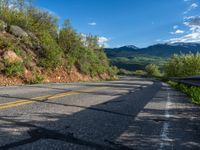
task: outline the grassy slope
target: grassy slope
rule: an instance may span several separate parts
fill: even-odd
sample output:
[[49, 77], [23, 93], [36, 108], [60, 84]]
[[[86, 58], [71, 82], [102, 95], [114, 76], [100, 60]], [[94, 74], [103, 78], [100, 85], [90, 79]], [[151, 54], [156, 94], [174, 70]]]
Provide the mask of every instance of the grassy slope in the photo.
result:
[[76, 32], [71, 25], [69, 20], [66, 20], [62, 28], [58, 31], [58, 18], [47, 12], [38, 8], [32, 7], [32, 5], [28, 5], [29, 0], [23, 0], [23, 5], [21, 6], [21, 1], [7, 0], [14, 6], [8, 7], [4, 1], [0, 5], [0, 85], [27, 83], [50, 82], [62, 82], [86, 80], [99, 79], [110, 79], [114, 77], [117, 69], [110, 66], [108, 59], [98, 42], [98, 37], [90, 35], [87, 35], [85, 39], [80, 33]]
[[188, 95], [188, 96], [192, 98], [192, 102], [195, 104], [196, 104], [200, 105], [200, 87], [191, 86], [183, 84], [177, 83], [178, 82], [169, 81], [168, 83], [173, 87], [183, 92]]
[[106, 49], [105, 51], [107, 55], [110, 60], [111, 64], [120, 68], [125, 69], [131, 71], [140, 70], [144, 70], [146, 65], [151, 64], [155, 64], [159, 66], [161, 69], [164, 64], [166, 60], [166, 57], [159, 57], [155, 55], [150, 55], [140, 51], [140, 50], [123, 49], [117, 50], [113, 49]]
[[145, 66], [149, 64], [157, 64], [161, 69], [164, 64], [166, 60], [165, 58], [158, 57], [154, 56], [142, 55], [144, 56], [140, 55], [135, 55], [131, 57], [124, 57], [110, 58], [110, 60], [113, 66], [114, 65], [115, 65], [119, 67], [120, 68], [126, 69], [131, 71], [136, 70], [141, 70], [145, 69]]

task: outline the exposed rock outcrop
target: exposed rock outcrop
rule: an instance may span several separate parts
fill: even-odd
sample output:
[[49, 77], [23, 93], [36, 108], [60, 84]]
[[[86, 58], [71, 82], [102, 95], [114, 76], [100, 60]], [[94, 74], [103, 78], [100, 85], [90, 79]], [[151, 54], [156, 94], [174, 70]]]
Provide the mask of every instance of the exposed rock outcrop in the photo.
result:
[[23, 62], [22, 58], [18, 56], [17, 55], [15, 52], [8, 50], [10, 51], [6, 51], [3, 55], [4, 60], [6, 60], [6, 62], [10, 64], [18, 62]]
[[11, 25], [9, 29], [9, 32], [17, 37], [27, 37], [30, 36], [26, 33], [28, 32], [26, 32], [21, 28], [19, 26]]

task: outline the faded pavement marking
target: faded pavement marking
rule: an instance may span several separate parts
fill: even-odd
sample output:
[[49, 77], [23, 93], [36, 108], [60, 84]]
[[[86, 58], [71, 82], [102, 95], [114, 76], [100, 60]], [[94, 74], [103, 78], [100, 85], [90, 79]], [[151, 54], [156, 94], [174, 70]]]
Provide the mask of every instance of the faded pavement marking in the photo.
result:
[[169, 88], [167, 88], [167, 99], [165, 112], [165, 116], [166, 120], [163, 125], [160, 136], [161, 136], [161, 141], [159, 150], [163, 150], [165, 146], [170, 147], [168, 146], [172, 147], [173, 150], [173, 143], [172, 145], [173, 140], [169, 138], [168, 132], [169, 134], [169, 128], [170, 124], [169, 119], [171, 116], [169, 112], [170, 109], [172, 104], [170, 95]]

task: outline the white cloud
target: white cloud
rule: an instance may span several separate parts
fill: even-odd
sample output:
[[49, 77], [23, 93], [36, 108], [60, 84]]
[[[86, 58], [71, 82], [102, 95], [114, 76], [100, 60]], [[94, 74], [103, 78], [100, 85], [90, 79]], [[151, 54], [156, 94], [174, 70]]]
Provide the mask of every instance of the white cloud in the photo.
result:
[[180, 34], [184, 33], [184, 31], [179, 29], [175, 31], [176, 34]]
[[174, 29], [178, 29], [178, 25], [174, 25], [173, 28]]
[[189, 27], [194, 28], [200, 28], [200, 16], [188, 16], [190, 17], [185, 17], [184, 20], [184, 24]]
[[107, 38], [103, 36], [99, 37], [98, 41], [99, 45], [107, 47], [109, 46], [108, 43], [111, 39]]
[[178, 38], [173, 38], [167, 41], [167, 42], [174, 43], [183, 42], [187, 43], [192, 42], [200, 42], [200, 34], [198, 33], [192, 33], [188, 34], [182, 37]]
[[86, 45], [85, 41], [86, 43], [86, 39], [87, 35], [83, 33], [79, 34], [81, 35], [81, 40], [84, 44], [85, 45]]
[[186, 32], [177, 28], [179, 28], [178, 25], [174, 25], [173, 28], [175, 31], [173, 32], [171, 32], [169, 33], [173, 35], [178, 34], [182, 34]]
[[185, 14], [186, 14], [195, 9], [199, 6], [198, 5], [197, 3], [192, 3], [189, 7], [184, 13]]
[[[100, 46], [109, 47], [109, 46], [108, 42], [112, 39], [108, 38], [104, 37], [105, 36], [101, 36], [99, 37], [98, 38], [98, 43]], [[81, 34], [82, 38], [82, 42], [86, 44], [85, 45], [87, 46], [88, 45], [84, 42], [86, 42], [86, 39], [87, 35], [82, 33]]]
[[91, 22], [87, 24], [91, 26], [96, 26], [98, 24], [95, 22]]
[[177, 38], [173, 38], [167, 41], [172, 43], [181, 42], [200, 42], [200, 16], [191, 16], [189, 17], [184, 18], [184, 25], [186, 25], [189, 29], [189, 33], [181, 37]]
[[198, 4], [197, 3], [193, 3], [193, 5], [192, 3], [190, 7], [193, 9], [197, 8], [198, 6]]
[[174, 32], [169, 32], [172, 34], [183, 34], [185, 31], [178, 29]]

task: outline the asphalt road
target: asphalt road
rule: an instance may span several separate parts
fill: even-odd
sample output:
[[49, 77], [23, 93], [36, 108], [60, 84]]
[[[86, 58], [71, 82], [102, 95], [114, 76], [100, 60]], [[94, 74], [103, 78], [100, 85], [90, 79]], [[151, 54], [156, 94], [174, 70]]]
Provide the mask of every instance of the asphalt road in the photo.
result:
[[102, 150], [106, 149], [115, 150], [186, 150], [196, 150], [200, 149], [200, 107], [190, 104], [190, 99], [183, 94], [171, 88], [167, 85], [163, 83], [149, 79], [133, 77], [122, 77], [119, 81], [101, 82], [94, 82], [58, 84], [37, 85], [29, 86], [0, 87], [0, 150], [8, 150], [6, 149], [16, 150], [88, 150], [97, 149]]

